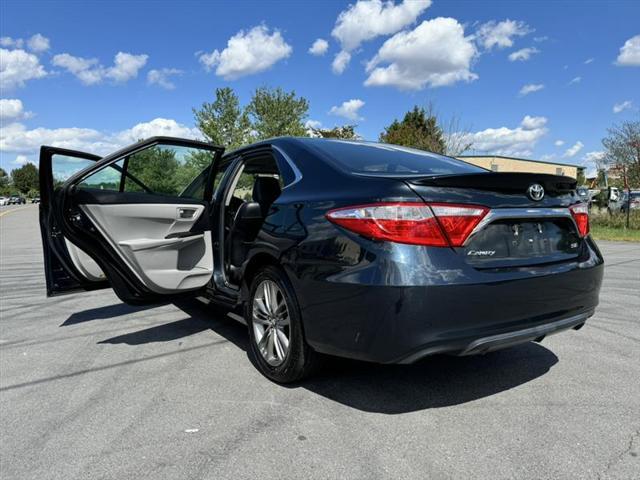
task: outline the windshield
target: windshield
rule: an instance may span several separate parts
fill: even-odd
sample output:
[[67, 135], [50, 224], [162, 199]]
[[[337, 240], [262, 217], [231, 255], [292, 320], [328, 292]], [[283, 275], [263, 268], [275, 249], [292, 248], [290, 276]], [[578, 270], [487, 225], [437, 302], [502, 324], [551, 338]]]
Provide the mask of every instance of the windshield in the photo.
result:
[[386, 144], [353, 141], [323, 140], [315, 140], [308, 143], [327, 155], [329, 159], [341, 169], [354, 174], [407, 177], [411, 176], [464, 174], [488, 172], [487, 170], [454, 158], [406, 147]]

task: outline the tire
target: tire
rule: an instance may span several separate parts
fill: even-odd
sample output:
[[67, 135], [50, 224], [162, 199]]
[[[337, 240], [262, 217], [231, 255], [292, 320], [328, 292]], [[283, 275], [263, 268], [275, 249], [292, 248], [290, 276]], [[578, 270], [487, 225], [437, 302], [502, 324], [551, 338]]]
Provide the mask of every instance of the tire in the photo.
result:
[[265, 266], [254, 275], [251, 283], [248, 300], [245, 306], [245, 318], [249, 332], [249, 352], [252, 362], [264, 376], [277, 383], [289, 383], [298, 381], [308, 377], [316, 370], [321, 356], [306, 344], [298, 303], [293, 289], [286, 275], [281, 269], [274, 266]]

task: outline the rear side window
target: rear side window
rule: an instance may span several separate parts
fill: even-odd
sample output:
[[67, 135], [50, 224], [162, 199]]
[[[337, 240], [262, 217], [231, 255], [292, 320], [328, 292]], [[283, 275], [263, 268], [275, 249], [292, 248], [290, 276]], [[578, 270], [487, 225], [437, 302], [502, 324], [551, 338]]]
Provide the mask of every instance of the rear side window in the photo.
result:
[[94, 160], [87, 159], [69, 156], [61, 154], [54, 154], [52, 157], [52, 172], [54, 188], [60, 187], [67, 179], [81, 170], [95, 164]]
[[399, 176], [444, 175], [487, 172], [486, 170], [457, 159], [415, 149], [393, 145], [376, 143], [329, 140], [316, 140], [308, 143], [326, 154], [328, 158], [342, 170], [352, 173], [368, 175], [391, 176]]
[[133, 192], [145, 194], [169, 196], [202, 200], [204, 196], [204, 188], [209, 168], [215, 156], [215, 151], [197, 147], [162, 144], [156, 144], [133, 153], [99, 170], [84, 178], [78, 186], [82, 189], [91, 189], [108, 190], [118, 192]]

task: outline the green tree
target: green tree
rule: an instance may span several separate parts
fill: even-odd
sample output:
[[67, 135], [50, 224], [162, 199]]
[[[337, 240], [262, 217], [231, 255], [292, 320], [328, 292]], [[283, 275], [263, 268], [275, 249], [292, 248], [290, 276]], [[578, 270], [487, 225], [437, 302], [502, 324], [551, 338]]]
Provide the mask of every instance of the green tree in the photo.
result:
[[343, 126], [335, 127], [331, 129], [323, 129], [311, 128], [312, 136], [322, 138], [331, 138], [351, 140], [356, 140], [360, 138], [355, 132], [356, 125], [345, 125]]
[[608, 129], [608, 136], [602, 140], [605, 151], [605, 159], [607, 164], [612, 167], [615, 167], [622, 177], [623, 185], [634, 187], [640, 186], [640, 121], [626, 121], [621, 124]]
[[286, 92], [279, 88], [260, 87], [255, 91], [247, 109], [252, 125], [252, 129], [255, 133], [255, 139], [260, 140], [273, 137], [289, 135], [294, 136], [308, 136], [303, 122], [308, 115], [309, 103], [304, 97], [297, 97], [294, 91]]
[[444, 154], [446, 151], [446, 144], [442, 130], [438, 123], [436, 116], [432, 114], [427, 114], [424, 108], [416, 106], [406, 113], [402, 121], [395, 120], [381, 133], [379, 138], [381, 142], [411, 147], [436, 153]]
[[183, 159], [179, 166], [175, 175], [177, 188], [179, 190], [183, 189], [190, 185], [194, 179], [200, 175], [204, 169], [208, 167], [213, 163], [214, 153], [207, 150], [203, 150], [191, 149], [187, 155]]
[[586, 178], [584, 173], [584, 169], [580, 168], [578, 168], [577, 175], [577, 185], [580, 186], [585, 185], [586, 183]]
[[215, 101], [211, 103], [203, 103], [201, 109], [193, 109], [197, 126], [209, 141], [217, 145], [223, 146], [228, 149], [234, 149], [250, 143], [251, 126], [246, 109], [241, 109], [237, 94], [229, 87], [215, 89]]
[[4, 169], [0, 168], [0, 195], [4, 196], [9, 195], [10, 191], [10, 179], [7, 173]]
[[39, 187], [39, 177], [38, 168], [34, 165], [30, 163], [26, 163], [24, 166], [14, 169], [11, 173], [12, 181], [13, 185], [20, 193], [25, 194], [31, 190], [37, 190]]
[[[127, 173], [133, 176], [147, 187], [153, 192], [162, 194], [173, 195], [178, 195], [180, 188], [178, 174], [179, 163], [176, 157], [176, 152], [169, 148], [151, 147], [134, 154], [130, 157], [127, 169]], [[127, 177], [125, 187], [126, 191], [142, 191], [141, 187]]]

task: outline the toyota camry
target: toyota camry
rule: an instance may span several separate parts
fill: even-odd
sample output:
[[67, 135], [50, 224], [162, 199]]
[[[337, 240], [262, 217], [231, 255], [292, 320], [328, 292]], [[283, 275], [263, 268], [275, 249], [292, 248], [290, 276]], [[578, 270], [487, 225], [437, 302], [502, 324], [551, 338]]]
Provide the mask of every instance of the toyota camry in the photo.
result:
[[325, 354], [381, 363], [411, 363], [433, 354], [477, 355], [583, 326], [597, 305], [604, 261], [589, 233], [588, 209], [576, 193], [576, 181], [570, 177], [529, 173], [495, 173], [450, 157], [388, 144], [308, 138], [273, 138], [225, 154], [224, 149], [204, 142], [155, 136], [103, 157], [44, 145], [40, 156], [41, 194], [40, 215], [48, 296], [111, 287], [122, 301], [132, 304], [159, 303], [194, 295], [232, 312], [246, 323], [251, 354], [261, 373], [277, 382], [293, 382], [311, 374]]

